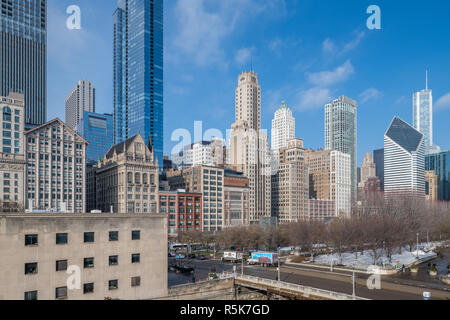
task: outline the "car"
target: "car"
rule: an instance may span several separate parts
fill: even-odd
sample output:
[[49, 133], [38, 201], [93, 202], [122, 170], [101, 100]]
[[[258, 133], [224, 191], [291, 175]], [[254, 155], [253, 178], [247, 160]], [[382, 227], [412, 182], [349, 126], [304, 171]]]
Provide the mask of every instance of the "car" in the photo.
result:
[[168, 255], [168, 257], [172, 257], [172, 258], [177, 256], [173, 253], [169, 252]]
[[188, 257], [190, 259], [195, 259], [196, 257], [196, 255], [194, 254], [189, 254]]
[[178, 259], [184, 259], [187, 257], [183, 254], [178, 254], [178, 256], [177, 254], [175, 258]]
[[203, 255], [199, 255], [198, 258], [200, 260], [206, 260], [207, 258]]

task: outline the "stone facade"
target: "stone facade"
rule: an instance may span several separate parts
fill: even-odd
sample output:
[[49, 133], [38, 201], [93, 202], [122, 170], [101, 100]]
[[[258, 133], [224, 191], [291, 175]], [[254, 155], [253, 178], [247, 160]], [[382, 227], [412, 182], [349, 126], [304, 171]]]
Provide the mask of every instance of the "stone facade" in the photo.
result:
[[[64, 299], [71, 300], [93, 300], [116, 299], [126, 300], [149, 299], [167, 295], [167, 216], [158, 214], [153, 215], [135, 214], [72, 214], [68, 215], [54, 214], [5, 214], [0, 217], [0, 278], [0, 300], [17, 300], [30, 299], [47, 300]], [[79, 287], [71, 290], [70, 286], [78, 282], [67, 281], [74, 273], [66, 272], [72, 268], [80, 271]]]
[[96, 202], [97, 209], [103, 212], [126, 213], [158, 213], [158, 202], [159, 182], [158, 161], [154, 162], [154, 153], [153, 148], [149, 148], [140, 134], [138, 135], [127, 140], [122, 143], [112, 147], [101, 161], [97, 164], [96, 175]]
[[224, 192], [225, 190], [225, 201], [224, 205], [225, 209], [225, 218], [224, 227], [229, 227], [247, 225], [250, 223], [249, 218], [249, 180], [242, 173], [229, 169], [225, 169]]
[[10, 93], [8, 97], [0, 97], [0, 126], [2, 129], [2, 139], [0, 139], [0, 211], [8, 212], [23, 209], [25, 204], [25, 158], [24, 131], [25, 119], [24, 96], [23, 94]]

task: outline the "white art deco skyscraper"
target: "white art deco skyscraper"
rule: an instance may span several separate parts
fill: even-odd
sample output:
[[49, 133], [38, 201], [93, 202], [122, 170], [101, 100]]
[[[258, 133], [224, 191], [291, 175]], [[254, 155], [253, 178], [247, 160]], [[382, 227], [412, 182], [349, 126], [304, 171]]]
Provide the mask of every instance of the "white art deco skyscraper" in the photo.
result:
[[90, 81], [80, 80], [74, 87], [66, 98], [65, 103], [66, 111], [65, 115], [66, 123], [70, 128], [75, 130], [81, 121], [83, 117], [84, 111], [95, 113], [95, 90], [94, 86]]
[[275, 112], [275, 116], [272, 122], [272, 133], [271, 131], [272, 150], [276, 152], [281, 148], [286, 147], [288, 141], [295, 138], [295, 119], [292, 114], [292, 112], [283, 101], [279, 109]]

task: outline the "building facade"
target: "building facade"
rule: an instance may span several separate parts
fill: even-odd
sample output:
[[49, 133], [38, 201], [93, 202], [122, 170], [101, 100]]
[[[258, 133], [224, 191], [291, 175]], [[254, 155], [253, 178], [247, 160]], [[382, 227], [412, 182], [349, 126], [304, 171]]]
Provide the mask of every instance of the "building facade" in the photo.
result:
[[293, 117], [292, 112], [283, 101], [279, 109], [275, 112], [275, 116], [272, 121], [271, 144], [273, 151], [277, 152], [280, 148], [287, 147], [288, 141], [295, 138], [295, 118]]
[[357, 105], [356, 101], [345, 96], [341, 96], [332, 103], [325, 106], [325, 149], [330, 150], [334, 150], [342, 152], [351, 156], [351, 173], [352, 195], [352, 199], [356, 200], [357, 182]]
[[386, 197], [391, 193], [413, 193], [419, 196], [425, 196], [425, 158], [424, 135], [415, 129], [400, 118], [395, 117], [386, 132], [384, 138], [385, 191]]
[[110, 114], [100, 114], [88, 112], [85, 111], [81, 120], [77, 127], [77, 133], [81, 135], [89, 144], [86, 151], [86, 162], [96, 162], [103, 157], [112, 146], [113, 144], [113, 116]]
[[81, 213], [86, 212], [86, 149], [88, 142], [59, 119], [55, 119], [25, 133], [27, 165], [27, 208], [31, 210], [35, 209], [42, 210]]
[[380, 187], [381, 191], [384, 191], [384, 149], [373, 150], [373, 158], [376, 168], [376, 175], [380, 181]]
[[350, 155], [338, 151], [326, 150], [312, 151], [314, 150], [305, 150], [304, 155], [309, 171], [309, 195], [310, 199], [325, 200], [329, 200], [334, 201], [335, 213], [334, 217], [348, 217], [351, 213], [352, 199], [351, 182], [351, 159]]
[[445, 201], [450, 201], [450, 149], [449, 151], [430, 154], [426, 154], [425, 159], [425, 170], [430, 171], [434, 171], [438, 178], [438, 200]]
[[[73, 214], [69, 215], [53, 214], [5, 214], [0, 217], [0, 270], [0, 300], [105, 300], [110, 299], [133, 300], [167, 297], [167, 216], [158, 214], [152, 215], [143, 215]], [[72, 288], [68, 287], [68, 279], [77, 269], [80, 275], [79, 287]]]
[[303, 154], [303, 139], [292, 139], [287, 142], [287, 146], [279, 148], [278, 168], [277, 172], [272, 176], [272, 213], [278, 217], [279, 224], [302, 221], [308, 219], [309, 193], [309, 176], [308, 169]]
[[438, 185], [439, 187], [438, 181], [438, 177], [435, 173], [435, 172], [431, 170], [432, 171], [425, 171], [425, 189], [426, 199], [432, 201], [437, 201], [438, 199], [439, 190]]
[[249, 180], [242, 173], [226, 168], [224, 174], [225, 174], [224, 181], [224, 228], [246, 225], [250, 225], [249, 216]]
[[336, 217], [335, 202], [332, 200], [312, 199], [308, 199], [309, 207], [308, 220], [313, 221], [328, 221]]
[[1, 111], [0, 126], [2, 129], [2, 137], [0, 141], [0, 211], [4, 212], [24, 210], [25, 206], [25, 175], [26, 169], [24, 132], [25, 118], [24, 95], [20, 94], [10, 93], [8, 97], [0, 97], [0, 113]]
[[176, 236], [181, 232], [202, 231], [202, 193], [188, 193], [183, 190], [179, 190], [177, 191], [165, 191], [159, 193], [159, 205], [161, 214], [166, 214], [168, 218], [168, 233], [171, 237]]
[[212, 167], [200, 165], [183, 170], [174, 171], [176, 170], [168, 171], [167, 177], [171, 190], [176, 190], [183, 189], [188, 193], [202, 194], [202, 215], [201, 219], [203, 226], [203, 231], [219, 231], [223, 229], [224, 225], [224, 168], [218, 167]]
[[114, 143], [118, 144], [140, 133], [145, 137], [150, 137], [158, 161], [162, 163], [163, 155], [163, 27], [163, 0], [118, 0], [118, 7], [113, 16], [114, 24], [114, 68], [113, 72], [114, 78]]
[[66, 98], [65, 103], [65, 114], [66, 124], [75, 131], [82, 120], [84, 116], [84, 112], [95, 113], [95, 90], [94, 86], [90, 81], [80, 80], [74, 87]]
[[235, 115], [235, 122], [244, 121], [248, 124], [249, 128], [257, 131], [261, 129], [261, 88], [258, 81], [258, 75], [253, 71], [251, 72], [243, 72], [238, 79], [238, 85], [235, 92], [235, 104], [236, 108]]
[[47, 75], [46, 71], [47, 61], [47, 0], [22, 0], [20, 1], [2, 1], [0, 13], [0, 96], [8, 96], [10, 92], [24, 93], [25, 115], [25, 124], [27, 129], [46, 123], [46, 87]]
[[154, 159], [155, 155], [153, 149], [150, 149], [145, 141], [139, 133], [138, 135], [112, 147], [97, 165], [96, 172], [96, 203], [97, 209], [103, 212], [124, 213], [150, 213], [154, 214], [158, 212], [159, 174], [159, 168], [158, 161]]

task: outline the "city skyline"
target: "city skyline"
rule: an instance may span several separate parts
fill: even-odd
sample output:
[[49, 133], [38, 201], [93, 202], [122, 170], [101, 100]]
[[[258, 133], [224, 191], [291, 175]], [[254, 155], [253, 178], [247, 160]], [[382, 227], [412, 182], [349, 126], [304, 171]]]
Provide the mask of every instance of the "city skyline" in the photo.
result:
[[[316, 149], [323, 146], [323, 134], [314, 129], [323, 122], [322, 108], [324, 104], [343, 94], [354, 97], [360, 105], [358, 139], [358, 163], [362, 162], [365, 153], [382, 147], [384, 130], [395, 114], [412, 124], [412, 93], [423, 89], [423, 74], [426, 69], [430, 70], [435, 101], [434, 141], [444, 150], [449, 149], [449, 134], [445, 127], [445, 117], [449, 112], [447, 91], [448, 75], [438, 70], [446, 70], [449, 62], [442, 58], [450, 50], [447, 43], [435, 41], [448, 22], [437, 19], [427, 24], [431, 18], [425, 14], [423, 21], [392, 25], [395, 14], [399, 13], [399, 5], [382, 2], [383, 30], [371, 31], [364, 26], [367, 18], [364, 4], [351, 3], [346, 7], [348, 20], [331, 33], [326, 22], [313, 38], [307, 34], [302, 24], [297, 21], [301, 9], [312, 15], [307, 20], [311, 25], [326, 19], [328, 13], [321, 10], [325, 5], [307, 3], [299, 4], [274, 1], [251, 12], [242, 29], [233, 26], [217, 39], [218, 55], [207, 52], [202, 56], [187, 48], [173, 49], [190, 38], [208, 40], [201, 23], [195, 26], [195, 31], [183, 30], [182, 24], [194, 21], [201, 15], [222, 20], [224, 16], [235, 15], [237, 23], [241, 21], [244, 9], [256, 8], [254, 1], [243, 1], [241, 6], [233, 7], [212, 2], [195, 1], [184, 13], [185, 0], [166, 5], [165, 44], [165, 86], [167, 90], [165, 97], [164, 154], [169, 154], [176, 143], [170, 141], [171, 132], [180, 127], [193, 132], [193, 121], [202, 119], [204, 129], [217, 128], [225, 132], [228, 123], [233, 122], [233, 100], [231, 96], [236, 75], [253, 67], [259, 76], [262, 94], [262, 128], [269, 129], [273, 113], [283, 100], [292, 107], [297, 123], [296, 136], [305, 138], [305, 146]], [[113, 4], [93, 4], [86, 1], [79, 2], [84, 16], [81, 30], [55, 30], [54, 25], [65, 22], [65, 0], [60, 3], [49, 3], [49, 56], [56, 58], [49, 68], [49, 119], [58, 116], [58, 94], [50, 94], [64, 83], [53, 86], [55, 77], [61, 75], [61, 66], [66, 73], [63, 78], [70, 77], [74, 74], [72, 63], [77, 66], [76, 79], [86, 78], [97, 84], [99, 112], [112, 112], [112, 75], [109, 70], [100, 76], [87, 70], [89, 65], [94, 64], [101, 70], [112, 61], [110, 50]], [[64, 58], [65, 49], [57, 53], [51, 40], [60, 40], [61, 35], [76, 39], [80, 45], [75, 52], [95, 40], [98, 54], [89, 53], [90, 61], [77, 64], [73, 53]], [[401, 44], [407, 39], [409, 31], [430, 34], [428, 49], [406, 54]], [[265, 37], [248, 38], [259, 19], [272, 28], [281, 23], [287, 25], [290, 36], [278, 26]], [[376, 57], [373, 45], [377, 44], [386, 50], [394, 48], [399, 52], [390, 52], [390, 56]], [[413, 17], [420, 11], [413, 2], [402, 15]], [[312, 94], [311, 107], [301, 105], [296, 95], [301, 91], [305, 100]], [[425, 10], [437, 15], [436, 4], [431, 4]], [[224, 67], [219, 61], [210, 61], [212, 56], [227, 62]], [[344, 9], [327, 4], [337, 14]], [[105, 27], [95, 22], [106, 17]], [[226, 40], [232, 36], [237, 39], [235, 45]], [[394, 67], [396, 71], [388, 77], [386, 72]], [[263, 63], [267, 59], [276, 62], [272, 65]], [[183, 111], [184, 117], [175, 116]], [[267, 14], [272, 8], [274, 15]], [[93, 11], [98, 18], [92, 19]]]

